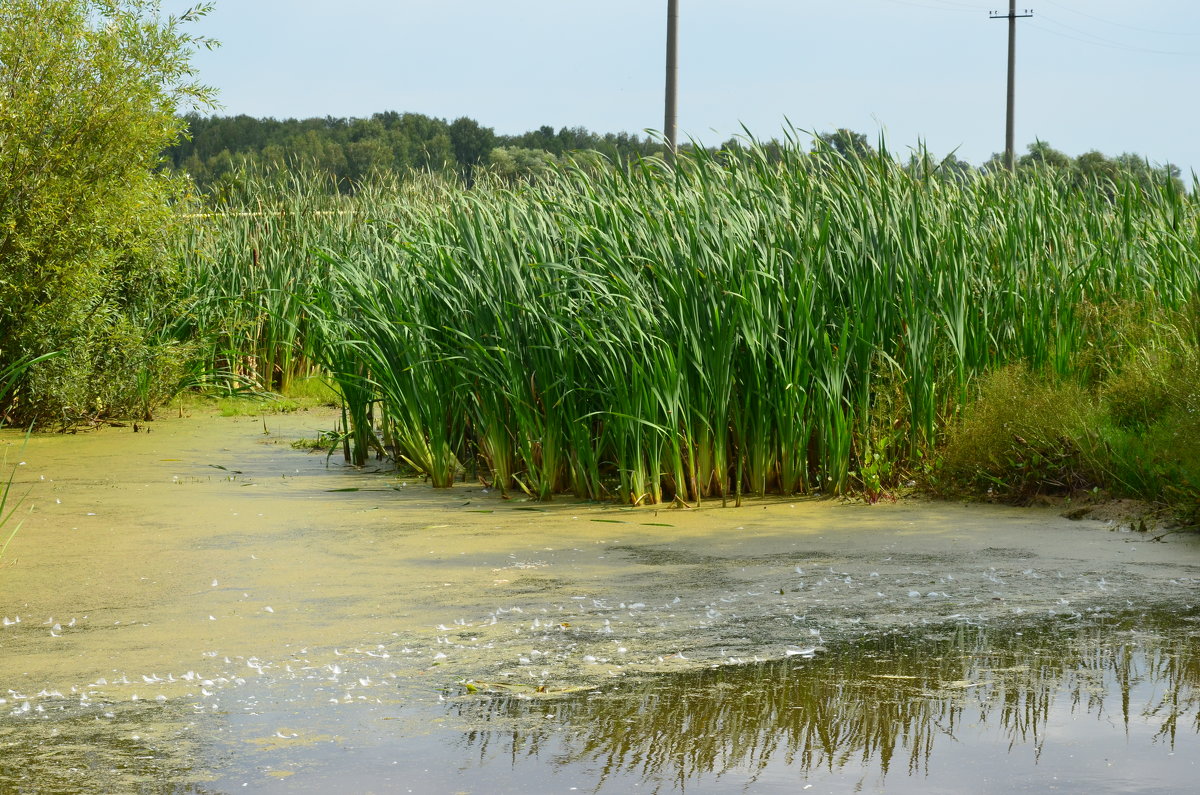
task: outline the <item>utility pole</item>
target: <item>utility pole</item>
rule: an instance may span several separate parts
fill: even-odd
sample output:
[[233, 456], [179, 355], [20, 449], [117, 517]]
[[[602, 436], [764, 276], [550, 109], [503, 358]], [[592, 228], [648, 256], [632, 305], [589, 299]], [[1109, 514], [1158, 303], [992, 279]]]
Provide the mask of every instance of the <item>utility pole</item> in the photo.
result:
[[677, 142], [677, 43], [678, 21], [678, 0], [668, 0], [667, 23], [666, 64], [664, 136], [666, 140], [668, 161], [673, 160], [675, 155]]
[[1026, 9], [1019, 15], [1016, 11], [1016, 0], [1010, 0], [1008, 14], [1002, 14], [992, 11], [990, 19], [1007, 19], [1009, 23], [1007, 93], [1006, 134], [1005, 166], [1011, 173], [1015, 167], [1015, 124], [1014, 120], [1015, 92], [1015, 55], [1016, 19], [1033, 17], [1032, 10]]

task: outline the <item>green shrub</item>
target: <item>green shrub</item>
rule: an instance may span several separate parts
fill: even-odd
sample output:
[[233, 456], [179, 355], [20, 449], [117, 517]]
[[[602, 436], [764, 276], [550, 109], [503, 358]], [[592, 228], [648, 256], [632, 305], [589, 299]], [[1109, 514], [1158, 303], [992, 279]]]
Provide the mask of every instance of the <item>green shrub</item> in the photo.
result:
[[187, 185], [159, 169], [161, 152], [184, 132], [178, 113], [190, 101], [207, 102], [209, 91], [191, 82], [190, 52], [204, 41], [183, 33], [182, 26], [207, 10], [203, 7], [179, 17], [162, 17], [157, 0], [6, 0], [0, 7], [0, 166], [0, 317], [0, 369], [57, 350], [61, 355], [30, 366], [0, 408], [20, 424], [137, 411], [178, 368], [178, 346], [160, 341], [156, 328], [175, 311], [171, 298], [178, 293], [176, 267], [167, 251]]
[[1097, 484], [1098, 479], [1088, 447], [1088, 430], [1097, 426], [1100, 415], [1098, 406], [1083, 387], [1032, 372], [1020, 364], [1004, 367], [985, 376], [980, 383], [977, 399], [965, 405], [949, 431], [943, 458], [942, 473], [950, 486], [975, 491], [984, 489], [1004, 499], [1028, 500], [1041, 493], [1065, 493]]
[[1096, 434], [1103, 447], [1097, 451], [1097, 461], [1115, 492], [1174, 504], [1193, 514], [1200, 508], [1200, 346], [1190, 328], [1195, 319], [1185, 314], [1157, 324], [1142, 337], [1139, 346], [1130, 349], [1124, 361], [1113, 363], [1113, 374], [1106, 380], [1101, 391], [1106, 421]]

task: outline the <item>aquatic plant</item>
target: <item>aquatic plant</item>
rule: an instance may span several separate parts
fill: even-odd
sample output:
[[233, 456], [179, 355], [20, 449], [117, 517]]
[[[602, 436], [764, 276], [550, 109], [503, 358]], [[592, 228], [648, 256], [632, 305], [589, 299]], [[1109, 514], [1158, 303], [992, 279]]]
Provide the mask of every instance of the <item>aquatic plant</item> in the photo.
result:
[[[32, 365], [56, 356], [57, 351], [36, 357], [22, 357], [0, 369], [0, 406], [3, 406], [7, 397], [19, 381], [22, 374]], [[9, 477], [0, 488], [0, 538], [4, 538], [3, 533], [5, 527], [10, 521], [22, 499], [17, 499], [15, 504], [9, 509], [9, 500], [16, 472], [15, 466], [9, 473]], [[0, 561], [2, 561], [5, 553], [22, 525], [18, 522], [9, 533], [0, 547]], [[4, 427], [4, 417], [0, 414], [0, 430]]]
[[1104, 378], [1105, 312], [1119, 307], [1144, 319], [1185, 305], [1197, 292], [1200, 221], [1194, 198], [1168, 179], [1151, 191], [1130, 177], [1104, 191], [1083, 190], [1049, 170], [1030, 169], [1022, 175], [946, 175], [923, 153], [904, 164], [881, 150], [870, 158], [844, 157], [829, 149], [808, 152], [795, 137], [783, 149], [750, 147], [736, 157], [695, 150], [670, 167], [659, 161], [562, 167], [553, 177], [517, 188], [479, 176], [471, 190], [432, 180], [415, 187], [368, 183], [333, 216], [298, 209], [308, 194], [299, 182], [276, 200], [246, 196], [212, 221], [192, 267], [210, 283], [221, 280], [224, 341], [217, 347], [278, 380], [301, 360], [326, 367], [346, 398], [350, 459], [362, 463], [371, 449], [389, 451], [444, 487], [469, 470], [499, 487], [546, 499], [558, 492], [637, 503], [738, 498], [744, 493], [845, 493], [862, 487], [875, 495], [930, 466], [956, 412], [975, 399], [977, 377], [1012, 363], [1092, 391]]
[[0, 484], [0, 538], [4, 539], [0, 547], [0, 562], [2, 562], [6, 551], [20, 529], [22, 523], [18, 521], [8, 533], [7, 537], [4, 536], [5, 527], [9, 524], [25, 495], [15, 499], [14, 504], [10, 507], [9, 502], [15, 480], [16, 468], [15, 465], [10, 471], [7, 479]]

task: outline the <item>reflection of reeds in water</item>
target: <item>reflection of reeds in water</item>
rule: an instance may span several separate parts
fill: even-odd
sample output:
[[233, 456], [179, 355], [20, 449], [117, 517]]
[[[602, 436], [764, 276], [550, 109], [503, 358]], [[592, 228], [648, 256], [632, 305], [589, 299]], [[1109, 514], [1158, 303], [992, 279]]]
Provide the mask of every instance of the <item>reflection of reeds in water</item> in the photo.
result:
[[652, 678], [630, 688], [615, 688], [583, 698], [532, 700], [508, 697], [457, 701], [453, 708], [467, 719], [492, 724], [465, 737], [473, 755], [538, 756], [550, 749], [564, 764], [594, 763], [605, 778], [631, 774], [677, 785], [735, 770], [755, 777], [774, 761], [802, 771], [833, 770], [856, 764], [884, 775], [902, 765], [909, 775], [927, 773], [938, 741], [956, 740], [966, 726], [973, 732], [990, 727], [1008, 740], [1010, 750], [1026, 745], [1039, 756], [1050, 720], [1063, 709], [1105, 720], [1115, 708], [1126, 731], [1131, 721], [1162, 722], [1154, 740], [1174, 746], [1184, 718], [1200, 733], [1200, 660], [1195, 633], [1169, 621], [1138, 617], [1136, 632], [1121, 623], [1068, 630], [1059, 624], [1022, 628], [1021, 633], [963, 627], [933, 638], [882, 637], [799, 663], [791, 660]]

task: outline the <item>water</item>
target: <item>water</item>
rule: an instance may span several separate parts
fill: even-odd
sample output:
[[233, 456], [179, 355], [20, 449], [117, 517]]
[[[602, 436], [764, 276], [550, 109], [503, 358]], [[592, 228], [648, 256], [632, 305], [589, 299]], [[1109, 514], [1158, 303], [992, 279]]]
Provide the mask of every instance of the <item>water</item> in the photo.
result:
[[95, 792], [404, 792], [833, 792], [1188, 791], [1197, 777], [1200, 544], [1184, 535], [1163, 543], [1038, 511], [944, 504], [880, 506], [778, 501], [694, 512], [504, 501], [467, 484], [442, 493], [383, 474], [349, 471], [290, 449], [284, 442], [333, 423], [326, 416], [244, 422], [203, 417], [157, 424], [152, 436], [116, 431], [81, 437], [0, 437], [33, 506], [0, 569], [0, 791]]
[[111, 704], [82, 709], [74, 699], [33, 699], [44, 710], [0, 722], [0, 778], [6, 788], [64, 792], [127, 791], [200, 792], [264, 791], [563, 792], [731, 792], [911, 792], [1184, 792], [1197, 780], [1200, 740], [1200, 612], [1154, 611], [1093, 616], [1069, 628], [1051, 620], [985, 628], [954, 625], [918, 633], [885, 633], [829, 649], [769, 662], [643, 675], [582, 692], [554, 695], [511, 684], [446, 684], [438, 691], [402, 680], [374, 693], [352, 683], [281, 687], [248, 682], [217, 711], [194, 704]]

